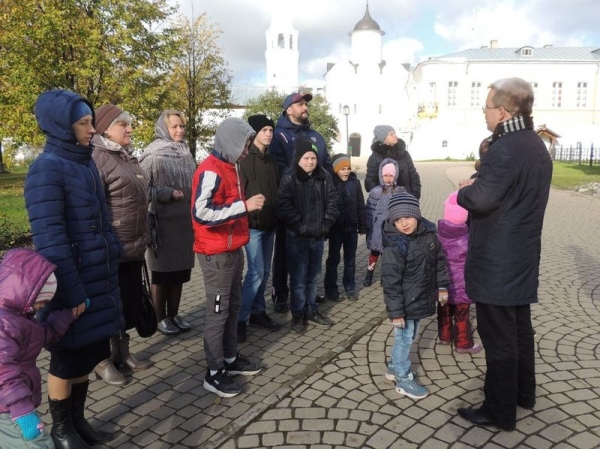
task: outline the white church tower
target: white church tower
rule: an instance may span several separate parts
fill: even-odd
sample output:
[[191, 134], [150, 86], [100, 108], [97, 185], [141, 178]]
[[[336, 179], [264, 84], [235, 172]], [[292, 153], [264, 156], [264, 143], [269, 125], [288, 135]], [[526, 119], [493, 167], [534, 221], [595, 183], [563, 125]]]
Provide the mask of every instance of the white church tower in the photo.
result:
[[361, 64], [366, 65], [374, 63], [379, 66], [382, 62], [382, 36], [386, 33], [380, 29], [376, 21], [370, 16], [368, 3], [367, 1], [366, 10], [364, 16], [355, 26], [352, 32], [348, 33], [351, 37], [351, 62], [354, 64]]
[[274, 12], [272, 22], [270, 27], [266, 32], [266, 38], [267, 48], [265, 52], [266, 62], [266, 83], [268, 87], [273, 87], [278, 91], [282, 93], [288, 93], [298, 89], [298, 64], [299, 60], [298, 41], [298, 31], [294, 29], [289, 14], [284, 7], [281, 7]]

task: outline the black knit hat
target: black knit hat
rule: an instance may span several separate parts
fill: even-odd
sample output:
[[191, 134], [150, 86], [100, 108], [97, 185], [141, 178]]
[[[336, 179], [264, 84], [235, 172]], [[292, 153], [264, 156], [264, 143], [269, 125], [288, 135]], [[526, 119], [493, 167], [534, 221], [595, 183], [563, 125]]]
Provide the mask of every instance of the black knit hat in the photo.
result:
[[298, 164], [300, 160], [307, 152], [312, 151], [318, 156], [318, 149], [316, 145], [312, 141], [304, 139], [297, 139], [295, 145], [295, 151], [294, 156], [296, 164]]
[[394, 193], [391, 198], [388, 205], [388, 215], [390, 222], [394, 222], [400, 218], [406, 218], [410, 217], [418, 219], [421, 219], [421, 213], [419, 205], [419, 200], [412, 195], [406, 192], [400, 192], [398, 193]]
[[260, 132], [264, 127], [269, 126], [273, 128], [275, 127], [273, 121], [265, 115], [253, 115], [248, 118], [248, 122], [250, 126], [254, 129], [256, 133]]

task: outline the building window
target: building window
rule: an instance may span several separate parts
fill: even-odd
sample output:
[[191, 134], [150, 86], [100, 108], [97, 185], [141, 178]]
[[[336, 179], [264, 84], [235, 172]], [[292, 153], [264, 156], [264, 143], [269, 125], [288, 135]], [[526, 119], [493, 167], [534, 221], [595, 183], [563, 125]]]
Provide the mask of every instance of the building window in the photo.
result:
[[342, 112], [342, 105], [343, 104], [339, 103], [339, 108], [338, 113], [341, 114]]
[[279, 34], [278, 37], [278, 48], [283, 49], [285, 48], [285, 39], [283, 34]]
[[537, 101], [538, 87], [538, 83], [536, 82], [531, 82], [529, 83], [533, 91], [534, 99], [534, 101], [533, 106], [537, 106]]
[[579, 82], [578, 81], [577, 86], [576, 107], [581, 108], [585, 108], [587, 103], [587, 83], [585, 82]]
[[289, 49], [293, 50], [293, 39], [291, 35], [289, 37]]
[[521, 49], [521, 56], [532, 56], [533, 50], [532, 48], [525, 48]]
[[448, 141], [447, 140], [443, 140], [442, 143], [442, 148], [447, 148], [448, 144]]
[[357, 106], [358, 105], [354, 104], [354, 114], [358, 113], [357, 112]]
[[481, 94], [481, 82], [472, 82], [471, 85], [471, 106], [479, 106], [481, 105], [480, 96], [481, 98], [480, 92]]
[[379, 104], [379, 109], [378, 107], [379, 113], [380, 114], [382, 114], [382, 106], [383, 105]]
[[457, 104], [457, 92], [458, 82], [456, 81], [450, 81], [448, 84], [448, 106], [456, 106]]
[[552, 97], [552, 107], [556, 107], [558, 108], [562, 106], [562, 82], [554, 82], [553, 84]]

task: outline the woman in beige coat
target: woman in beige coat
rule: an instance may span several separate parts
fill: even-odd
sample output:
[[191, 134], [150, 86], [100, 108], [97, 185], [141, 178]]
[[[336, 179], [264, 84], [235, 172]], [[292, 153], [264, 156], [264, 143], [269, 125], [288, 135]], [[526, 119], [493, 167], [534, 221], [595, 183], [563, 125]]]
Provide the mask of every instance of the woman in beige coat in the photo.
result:
[[96, 164], [104, 186], [112, 225], [123, 247], [119, 262], [119, 285], [125, 323], [125, 329], [118, 335], [111, 338], [111, 357], [99, 363], [95, 369], [96, 374], [110, 385], [125, 385], [126, 379], [116, 367], [120, 364], [125, 365], [135, 372], [151, 367], [151, 363], [137, 360], [129, 350], [130, 338], [126, 331], [135, 327], [142, 301], [142, 269], [149, 236], [147, 216], [147, 183], [144, 173], [135, 157], [131, 155], [131, 118], [129, 114], [116, 106], [111, 104], [102, 106], [96, 110], [96, 134], [93, 139], [94, 150], [92, 156]]

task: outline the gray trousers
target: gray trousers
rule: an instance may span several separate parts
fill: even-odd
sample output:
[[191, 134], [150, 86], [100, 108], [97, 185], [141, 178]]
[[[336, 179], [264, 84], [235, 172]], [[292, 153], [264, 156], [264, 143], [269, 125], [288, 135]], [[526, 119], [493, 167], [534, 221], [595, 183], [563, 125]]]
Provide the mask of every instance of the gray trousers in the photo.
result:
[[206, 310], [204, 334], [204, 347], [209, 370], [217, 370], [224, 367], [224, 358], [234, 358], [237, 353], [237, 322], [242, 300], [242, 277], [244, 265], [243, 251], [240, 249], [232, 252], [210, 255], [196, 254], [203, 273], [206, 296]]
[[44, 429], [44, 433], [34, 439], [29, 441], [25, 441], [16, 423], [12, 421], [9, 414], [0, 414], [0, 448], [21, 449], [54, 449], [54, 444], [49, 434]]

